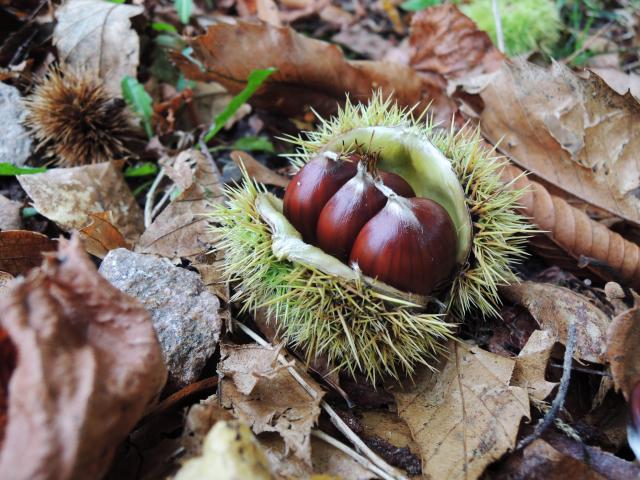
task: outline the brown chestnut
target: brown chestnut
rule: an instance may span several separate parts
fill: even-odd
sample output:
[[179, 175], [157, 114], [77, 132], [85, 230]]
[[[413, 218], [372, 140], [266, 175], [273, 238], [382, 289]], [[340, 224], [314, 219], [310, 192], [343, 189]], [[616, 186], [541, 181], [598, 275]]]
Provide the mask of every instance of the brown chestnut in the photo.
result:
[[[366, 162], [359, 162], [357, 174], [340, 188], [325, 205], [318, 218], [316, 234], [317, 244], [322, 250], [346, 262], [357, 235], [364, 225], [383, 208], [387, 201], [387, 197], [376, 185], [376, 181], [367, 168]], [[395, 174], [387, 172], [376, 172], [385, 185], [395, 192], [411, 196], [415, 195], [409, 184], [401, 177]]]
[[316, 226], [321, 211], [329, 199], [351, 178], [356, 174], [357, 166], [355, 162], [338, 160], [328, 152], [319, 155], [306, 164], [292, 179], [285, 192], [283, 210], [285, 216], [302, 236], [305, 242], [315, 244]]
[[349, 263], [358, 267], [364, 274], [404, 291], [425, 295], [433, 291], [451, 275], [456, 262], [456, 252], [457, 238], [454, 224], [445, 209], [434, 201], [424, 198], [415, 198], [407, 199], [391, 194], [384, 208], [367, 222], [357, 236], [350, 254]]

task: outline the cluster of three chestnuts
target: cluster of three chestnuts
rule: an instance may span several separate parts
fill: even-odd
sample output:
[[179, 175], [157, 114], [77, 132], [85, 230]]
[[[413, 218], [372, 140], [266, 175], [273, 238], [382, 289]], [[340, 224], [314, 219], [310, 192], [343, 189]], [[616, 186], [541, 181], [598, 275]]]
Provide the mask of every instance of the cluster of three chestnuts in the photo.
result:
[[307, 163], [291, 180], [284, 197], [284, 215], [302, 236], [305, 242], [317, 246], [325, 252], [358, 269], [368, 276], [404, 291], [424, 295], [431, 293], [450, 277], [456, 262], [457, 235], [454, 224], [446, 210], [434, 200], [416, 197], [414, 190], [405, 179], [394, 173], [377, 170], [375, 155], [352, 154], [340, 156], [328, 152], [319, 155]]

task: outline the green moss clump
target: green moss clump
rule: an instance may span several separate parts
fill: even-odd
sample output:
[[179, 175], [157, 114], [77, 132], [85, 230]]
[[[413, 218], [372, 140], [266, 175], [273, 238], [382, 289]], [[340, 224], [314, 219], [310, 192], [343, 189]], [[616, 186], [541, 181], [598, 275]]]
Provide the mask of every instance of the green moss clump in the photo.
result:
[[[510, 55], [518, 55], [536, 49], [547, 51], [558, 41], [560, 36], [561, 22], [559, 14], [554, 2], [549, 0], [499, 0], [498, 4], [501, 18], [506, 51]], [[497, 45], [495, 21], [492, 8], [492, 0], [474, 0], [470, 3], [460, 6], [463, 13], [476, 22], [481, 30], [487, 31], [493, 42]]]

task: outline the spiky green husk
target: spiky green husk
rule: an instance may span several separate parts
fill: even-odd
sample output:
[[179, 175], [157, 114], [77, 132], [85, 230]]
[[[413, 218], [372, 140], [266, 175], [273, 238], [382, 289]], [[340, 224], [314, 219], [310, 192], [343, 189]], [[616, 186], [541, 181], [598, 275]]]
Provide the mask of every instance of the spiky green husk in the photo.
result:
[[324, 355], [332, 366], [351, 373], [362, 372], [373, 382], [382, 375], [397, 377], [412, 373], [418, 364], [428, 365], [443, 343], [453, 333], [450, 312], [461, 316], [474, 307], [485, 314], [494, 314], [499, 301], [497, 285], [517, 281], [510, 267], [524, 255], [523, 246], [527, 238], [528, 223], [513, 209], [522, 193], [504, 185], [498, 176], [503, 163], [479, 146], [479, 133], [469, 136], [436, 130], [429, 120], [412, 118], [411, 113], [376, 95], [368, 105], [354, 105], [348, 102], [335, 118], [321, 121], [320, 129], [301, 138], [290, 139], [300, 148], [291, 158], [300, 167], [333, 138], [354, 128], [372, 126], [401, 127], [404, 131], [429, 140], [449, 158], [466, 195], [467, 207], [472, 214], [474, 238], [470, 256], [443, 297], [441, 307], [424, 308], [405, 300], [379, 293], [363, 282], [346, 281], [304, 264], [276, 258], [272, 250], [272, 232], [256, 209], [255, 199], [263, 188], [246, 178], [241, 186], [227, 189], [228, 203], [217, 207], [214, 214], [222, 240], [217, 247], [224, 250], [226, 275], [237, 284], [233, 300], [242, 302], [243, 310], [266, 308], [276, 319], [280, 333], [286, 341], [301, 348], [310, 359]]
[[516, 204], [524, 192], [504, 183], [500, 178], [500, 171], [506, 163], [506, 159], [495, 156], [494, 152], [482, 147], [479, 131], [471, 133], [464, 129], [459, 132], [436, 130], [430, 118], [414, 118], [411, 111], [399, 107], [389, 98], [385, 100], [381, 95], [375, 95], [368, 105], [347, 103], [333, 119], [321, 120], [320, 128], [301, 137], [288, 139], [299, 147], [299, 151], [290, 156], [292, 163], [300, 168], [332, 139], [354, 128], [370, 126], [383, 126], [402, 127], [409, 133], [421, 137], [435, 145], [449, 159], [466, 195], [467, 208], [471, 211], [474, 234], [470, 257], [454, 280], [447, 302], [458, 316], [462, 317], [473, 308], [485, 314], [497, 314], [496, 307], [499, 303], [498, 286], [516, 282], [517, 278], [512, 269], [525, 255], [524, 247], [530, 235], [531, 227], [525, 217], [516, 212]]
[[272, 252], [271, 231], [261, 218], [255, 207], [255, 199], [261, 187], [245, 177], [242, 186], [227, 189], [228, 203], [215, 207], [214, 216], [222, 237], [218, 247], [225, 251], [225, 274], [237, 283], [232, 301], [241, 301], [243, 310], [266, 308], [276, 319], [280, 334], [295, 347], [299, 347], [307, 354], [308, 360], [318, 356], [326, 356], [329, 364], [353, 374], [361, 371], [373, 382], [383, 374], [398, 378], [402, 374], [411, 374], [418, 364], [428, 365], [438, 352], [443, 341], [451, 336], [454, 325], [445, 321], [444, 313], [426, 312], [418, 305], [377, 292], [360, 282], [348, 282], [305, 265], [277, 259]]

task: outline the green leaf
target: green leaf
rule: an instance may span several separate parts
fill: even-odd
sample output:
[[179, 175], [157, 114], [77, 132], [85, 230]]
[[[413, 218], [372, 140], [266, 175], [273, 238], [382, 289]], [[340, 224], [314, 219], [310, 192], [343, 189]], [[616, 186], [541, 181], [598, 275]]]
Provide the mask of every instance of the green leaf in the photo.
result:
[[401, 9], [408, 11], [418, 11], [423, 10], [429, 7], [442, 3], [441, 0], [408, 0], [399, 5]]
[[8, 176], [23, 175], [41, 173], [46, 172], [48, 168], [41, 167], [37, 168], [25, 167], [19, 167], [14, 165], [10, 163], [2, 162], [0, 165], [0, 176]]
[[124, 177], [139, 177], [143, 176], [154, 175], [158, 172], [158, 168], [156, 164], [150, 162], [146, 162], [142, 164], [134, 167], [128, 167], [124, 172]]
[[154, 22], [151, 24], [151, 28], [155, 31], [161, 32], [178, 33], [177, 29], [172, 25], [164, 22]]
[[22, 209], [22, 217], [26, 219], [27, 218], [33, 217], [38, 214], [38, 212], [35, 208], [31, 207], [26, 207]]
[[270, 75], [276, 71], [275, 67], [262, 70], [254, 70], [249, 74], [246, 87], [230, 101], [225, 110], [216, 117], [213, 124], [204, 139], [205, 143], [210, 141], [223, 127], [226, 123], [237, 110], [243, 104], [247, 101]]
[[236, 150], [251, 151], [260, 151], [272, 153], [275, 153], [274, 147], [272, 143], [265, 137], [252, 136], [246, 136], [248, 137], [243, 137], [236, 140], [233, 145], [232, 148]]
[[144, 128], [149, 138], [153, 137], [153, 130], [151, 125], [152, 109], [152, 99], [141, 84], [134, 78], [127, 75], [122, 79], [121, 86], [124, 99], [131, 107], [135, 113], [141, 117]]
[[174, 0], [174, 4], [180, 20], [184, 24], [188, 24], [191, 15], [193, 4], [192, 0]]

